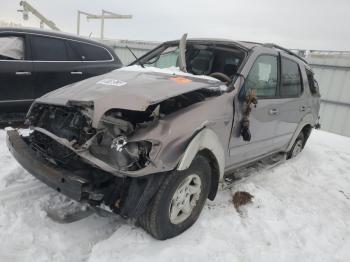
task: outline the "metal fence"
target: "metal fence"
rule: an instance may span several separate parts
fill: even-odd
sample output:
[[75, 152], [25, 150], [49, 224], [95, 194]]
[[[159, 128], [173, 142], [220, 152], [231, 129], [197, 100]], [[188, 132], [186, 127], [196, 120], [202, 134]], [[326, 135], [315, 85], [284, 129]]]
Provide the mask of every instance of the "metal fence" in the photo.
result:
[[[350, 52], [316, 51], [294, 50], [305, 58], [310, 64], [313, 67], [317, 81], [319, 82], [320, 90], [322, 96], [320, 113], [321, 121], [321, 129], [331, 132], [346, 136], [350, 136]], [[158, 42], [121, 40], [104, 40], [104, 43], [112, 47], [125, 65], [126, 65], [135, 59], [127, 47], [129, 47], [135, 54], [138, 57], [142, 55], [159, 44]]]
[[321, 95], [321, 107], [320, 112], [322, 129], [334, 133], [346, 136], [350, 136], [350, 52], [318, 51], [309, 51], [305, 53], [305, 57], [313, 68], [316, 78], [319, 83]]
[[155, 47], [160, 43], [158, 42], [145, 41], [125, 40], [103, 40], [103, 43], [113, 48], [116, 53], [123, 63], [125, 66], [134, 60], [135, 60], [134, 56], [132, 54], [129, 49], [131, 49], [134, 54], [138, 57], [142, 56], [144, 54]]

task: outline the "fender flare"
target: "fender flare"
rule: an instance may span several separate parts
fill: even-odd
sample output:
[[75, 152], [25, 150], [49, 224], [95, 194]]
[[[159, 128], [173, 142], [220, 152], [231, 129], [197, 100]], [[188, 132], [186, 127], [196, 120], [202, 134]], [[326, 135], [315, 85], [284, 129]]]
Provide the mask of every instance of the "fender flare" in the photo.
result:
[[206, 149], [210, 151], [216, 158], [219, 169], [219, 176], [221, 180], [224, 174], [225, 166], [225, 154], [224, 149], [216, 133], [212, 130], [208, 128], [204, 128], [195, 136], [187, 147], [182, 157], [181, 158], [177, 167], [178, 171], [184, 170], [188, 168], [199, 151]]
[[297, 128], [292, 137], [290, 141], [286, 150], [286, 152], [290, 151], [296, 139], [302, 130], [306, 125], [311, 125], [313, 128], [314, 124], [314, 118], [312, 114], [308, 114], [304, 116], [304, 117], [297, 127]]

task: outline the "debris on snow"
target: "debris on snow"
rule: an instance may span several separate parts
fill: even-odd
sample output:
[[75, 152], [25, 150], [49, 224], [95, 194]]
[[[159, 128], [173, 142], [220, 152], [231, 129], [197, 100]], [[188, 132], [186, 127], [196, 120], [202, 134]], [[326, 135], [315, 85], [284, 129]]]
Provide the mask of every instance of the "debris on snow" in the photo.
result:
[[235, 208], [236, 208], [237, 212], [240, 212], [240, 207], [247, 204], [252, 203], [252, 199], [255, 197], [250, 194], [250, 193], [243, 191], [239, 191], [234, 193], [233, 198], [232, 200]]

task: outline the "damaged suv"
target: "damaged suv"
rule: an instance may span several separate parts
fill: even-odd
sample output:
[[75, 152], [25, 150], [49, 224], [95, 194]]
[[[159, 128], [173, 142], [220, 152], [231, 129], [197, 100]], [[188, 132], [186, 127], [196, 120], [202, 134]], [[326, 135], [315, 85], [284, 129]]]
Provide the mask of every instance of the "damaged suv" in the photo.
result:
[[142, 227], [157, 239], [171, 238], [186, 230], [196, 221], [207, 199], [214, 200], [219, 184], [226, 175], [241, 167], [278, 153], [285, 153], [288, 159], [297, 155], [303, 148], [313, 127], [317, 126], [320, 98], [317, 83], [314, 79], [312, 70], [304, 60], [288, 50], [275, 45], [208, 39], [187, 40], [185, 35], [180, 41], [165, 42], [138, 59], [129, 66], [58, 89], [36, 100], [32, 105], [26, 120], [31, 130], [30, 134], [21, 135], [15, 130], [7, 131], [7, 144], [14, 157], [30, 173], [51, 187], [73, 199], [84, 202], [96, 207], [102, 207], [127, 218], [135, 218]]

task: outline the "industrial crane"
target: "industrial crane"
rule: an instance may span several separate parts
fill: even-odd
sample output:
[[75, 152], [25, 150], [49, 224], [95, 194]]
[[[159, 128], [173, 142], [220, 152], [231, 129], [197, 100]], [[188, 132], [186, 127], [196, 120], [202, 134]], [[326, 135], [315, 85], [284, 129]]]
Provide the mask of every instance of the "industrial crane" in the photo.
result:
[[98, 15], [92, 14], [82, 11], [78, 10], [77, 15], [77, 35], [81, 34], [80, 33], [80, 17], [81, 15], [85, 15], [88, 20], [91, 19], [97, 19], [101, 20], [101, 39], [104, 39], [104, 25], [105, 19], [132, 19], [133, 16], [131, 15], [123, 15], [114, 13], [109, 11], [103, 10], [102, 11], [102, 15]]
[[40, 20], [40, 28], [43, 28], [44, 26], [45, 25], [54, 30], [59, 31], [61, 30], [55, 25], [55, 23], [48, 19], [40, 13], [40, 12], [27, 2], [25, 1], [21, 1], [19, 5], [23, 7], [23, 10], [18, 10], [18, 12], [22, 12], [23, 14], [23, 18], [24, 20], [28, 20], [29, 16], [29, 12], [33, 14], [35, 16]]

